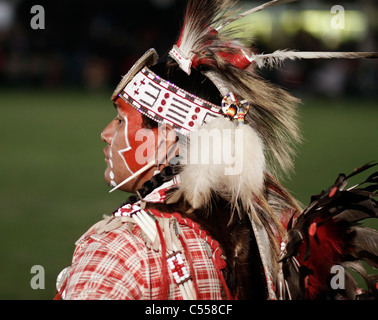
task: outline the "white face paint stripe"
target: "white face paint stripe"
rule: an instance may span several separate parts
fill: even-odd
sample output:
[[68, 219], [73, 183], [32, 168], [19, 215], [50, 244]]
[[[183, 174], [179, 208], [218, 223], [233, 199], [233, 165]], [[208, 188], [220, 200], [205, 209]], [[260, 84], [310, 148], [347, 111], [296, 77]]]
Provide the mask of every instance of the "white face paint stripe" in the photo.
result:
[[[122, 159], [128, 171], [129, 171], [131, 175], [134, 174], [130, 169], [125, 158], [124, 157], [122, 153], [129, 151], [132, 149], [129, 142], [128, 137], [128, 121], [127, 117], [124, 117], [125, 123], [125, 127], [124, 132], [126, 147], [125, 149], [119, 150], [117, 151], [119, 155]], [[109, 184], [113, 187], [117, 187], [117, 183], [114, 181], [115, 175], [113, 171], [114, 167], [113, 160], [112, 161], [113, 154], [112, 150], [113, 146], [114, 138], [110, 146], [109, 155], [109, 164], [111, 169], [109, 175], [111, 180]]]
[[111, 149], [113, 145], [113, 140], [110, 147], [109, 156], [109, 162], [111, 170], [110, 171], [109, 175], [111, 180], [110, 183], [111, 186], [114, 187], [117, 185], [115, 181], [113, 180], [115, 176], [114, 177], [114, 172], [112, 171], [113, 167], [112, 155], [112, 151]]
[[118, 153], [123, 160], [128, 171], [132, 174], [134, 174], [129, 167], [125, 158], [123, 155], [123, 153], [131, 150], [132, 149], [129, 142], [128, 137], [128, 120], [126, 116], [124, 118], [125, 122], [125, 126], [124, 133], [125, 138], [126, 148], [121, 150], [118, 150]]
[[112, 171], [113, 167], [113, 163], [112, 158], [113, 154], [112, 152], [113, 140], [110, 146], [109, 155], [109, 161], [110, 167], [111, 169], [109, 174], [110, 176], [111, 182], [110, 180], [110, 184], [113, 188], [114, 187], [117, 185], [113, 179], [114, 179], [114, 172]]

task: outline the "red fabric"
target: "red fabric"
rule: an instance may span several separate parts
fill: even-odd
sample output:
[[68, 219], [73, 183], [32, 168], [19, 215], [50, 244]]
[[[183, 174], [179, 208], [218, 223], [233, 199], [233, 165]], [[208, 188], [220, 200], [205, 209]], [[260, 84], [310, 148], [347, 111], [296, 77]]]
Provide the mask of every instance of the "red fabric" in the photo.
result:
[[200, 228], [198, 224], [188, 218], [183, 218], [180, 214], [176, 213], [170, 214], [164, 214], [156, 210], [150, 210], [151, 213], [158, 217], [164, 217], [162, 216], [169, 218], [172, 214], [180, 224], [186, 225], [193, 229], [204, 241], [206, 241], [213, 250], [211, 258], [216, 269], [226, 295], [226, 300], [232, 300], [235, 298], [231, 294], [229, 290], [223, 275], [222, 269], [226, 268], [226, 261], [222, 257], [222, 251], [218, 242], [207, 235], [206, 231]]
[[[164, 280], [161, 276], [162, 270], [162, 259], [161, 252], [155, 252], [152, 248], [148, 249], [139, 226], [126, 223], [112, 231], [96, 234], [93, 227], [79, 239], [73, 258], [71, 269], [64, 295], [64, 299], [110, 299], [114, 300], [129, 299], [137, 300], [142, 299], [159, 299]], [[193, 278], [198, 289], [199, 299], [206, 300], [217, 300], [222, 299], [223, 287], [219, 274], [219, 269], [215, 267], [213, 259], [209, 258], [204, 241], [203, 236], [211, 243], [210, 247], [216, 247], [216, 242], [211, 240], [205, 233], [201, 232], [202, 237], [189, 226], [182, 223], [181, 217], [180, 227], [191, 257], [185, 257], [186, 269], [191, 270], [189, 263], [192, 259], [194, 273]], [[168, 271], [169, 290], [167, 300], [181, 300], [182, 296], [178, 287], [173, 278], [172, 274]]]
[[[170, 272], [165, 276], [164, 260], [161, 253], [156, 252], [152, 249], [147, 248], [142, 232], [137, 225], [122, 224], [124, 225], [111, 231], [96, 235], [94, 227], [81, 237], [77, 243], [68, 280], [65, 285], [64, 299], [160, 299], [164, 297], [170, 300], [178, 300], [182, 299], [181, 293]], [[177, 213], [171, 214], [165, 214], [155, 210], [150, 210], [154, 216], [168, 218], [175, 217], [180, 225], [182, 233], [182, 241], [185, 253], [185, 263], [192, 277], [198, 298], [204, 300], [213, 300], [222, 299], [225, 292], [226, 299], [233, 299], [227, 287], [222, 271], [226, 266], [219, 243], [208, 235], [205, 230], [200, 229], [199, 225]], [[284, 226], [293, 213], [292, 209], [281, 213], [280, 219]], [[210, 258], [205, 243], [207, 243], [211, 251]], [[168, 293], [166, 293], [167, 281], [168, 279]]]

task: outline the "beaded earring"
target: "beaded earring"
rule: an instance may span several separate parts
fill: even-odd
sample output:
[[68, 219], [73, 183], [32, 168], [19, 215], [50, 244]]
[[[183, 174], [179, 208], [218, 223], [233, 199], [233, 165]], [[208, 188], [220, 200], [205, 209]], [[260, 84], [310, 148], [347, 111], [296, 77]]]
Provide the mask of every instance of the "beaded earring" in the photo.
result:
[[222, 110], [225, 115], [226, 118], [230, 120], [237, 119], [238, 121], [238, 125], [243, 125], [245, 121], [245, 116], [248, 112], [250, 108], [250, 104], [247, 100], [243, 100], [239, 101], [239, 100], [234, 93], [230, 92], [222, 99]]

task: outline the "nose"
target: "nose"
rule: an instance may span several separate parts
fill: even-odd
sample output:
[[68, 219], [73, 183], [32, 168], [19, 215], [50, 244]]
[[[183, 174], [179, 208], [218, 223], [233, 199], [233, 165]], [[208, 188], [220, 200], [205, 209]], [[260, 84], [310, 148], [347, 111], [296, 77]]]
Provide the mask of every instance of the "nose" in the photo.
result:
[[102, 131], [101, 136], [101, 140], [105, 142], [110, 145], [112, 141], [113, 137], [113, 131], [114, 131], [112, 127], [112, 123], [113, 122], [109, 123], [107, 127]]

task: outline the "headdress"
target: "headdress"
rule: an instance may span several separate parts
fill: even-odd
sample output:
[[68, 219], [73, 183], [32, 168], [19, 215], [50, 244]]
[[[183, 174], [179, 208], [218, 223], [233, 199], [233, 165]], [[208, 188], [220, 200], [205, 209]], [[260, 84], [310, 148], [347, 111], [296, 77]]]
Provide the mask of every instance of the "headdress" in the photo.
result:
[[[242, 13], [237, 13], [234, 6], [240, 1], [228, 0], [189, 0], [183, 26], [177, 42], [168, 54], [188, 76], [196, 69], [206, 76], [218, 88], [221, 102], [217, 105], [195, 95], [155, 73], [149, 68], [157, 63], [158, 56], [155, 50], [151, 49], [134, 65], [115, 90], [112, 99], [119, 97], [148, 117], [159, 123], [168, 123], [185, 137], [196, 129], [202, 128], [216, 118], [234, 119], [240, 124], [249, 124], [243, 129], [253, 141], [254, 148], [249, 148], [251, 153], [247, 152], [250, 141], [244, 141], [243, 147], [248, 168], [237, 181], [230, 176], [229, 181], [219, 185], [226, 184], [235, 202], [242, 189], [243, 181], [248, 184], [259, 176], [258, 172], [266, 170], [276, 174], [280, 171], [286, 172], [292, 168], [292, 158], [295, 152], [295, 144], [300, 141], [296, 108], [298, 100], [280, 88], [267, 82], [256, 74], [255, 68], [279, 66], [286, 59], [353, 58], [376, 58], [378, 53], [332, 52], [301, 52], [285, 50], [278, 50], [271, 54], [256, 54], [250, 50], [250, 39], [246, 36], [241, 36], [238, 29], [232, 27], [234, 21], [269, 7], [291, 2], [295, 0], [273, 0]], [[207, 196], [214, 191], [214, 180], [202, 177], [208, 183], [201, 184], [202, 192], [193, 196], [192, 203], [204, 203]], [[194, 166], [194, 176], [201, 178], [198, 166]], [[209, 177], [213, 177], [210, 166], [204, 169]], [[237, 127], [224, 122], [225, 127]], [[203, 195], [204, 199], [198, 199], [199, 194]], [[243, 202], [248, 202], [249, 194]], [[261, 179], [255, 185], [263, 183]], [[186, 165], [187, 171], [192, 166]], [[252, 173], [249, 178], [246, 172]], [[233, 146], [231, 153], [236, 151]], [[187, 189], [193, 189], [191, 184]], [[259, 192], [258, 186], [254, 191]]]

